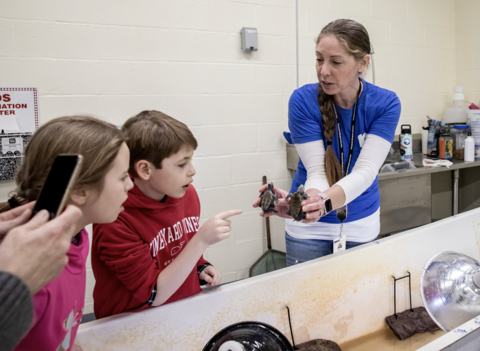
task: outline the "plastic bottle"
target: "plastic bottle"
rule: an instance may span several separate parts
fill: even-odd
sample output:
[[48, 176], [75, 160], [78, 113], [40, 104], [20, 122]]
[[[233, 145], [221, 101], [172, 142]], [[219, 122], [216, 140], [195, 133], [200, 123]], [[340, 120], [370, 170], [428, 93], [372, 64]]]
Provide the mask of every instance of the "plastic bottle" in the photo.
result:
[[412, 138], [411, 125], [401, 125], [401, 133], [399, 137], [400, 141], [400, 150], [401, 160], [413, 160], [412, 146], [413, 142]]
[[480, 149], [480, 110], [469, 110], [467, 113], [467, 125], [469, 125], [472, 136], [475, 142], [475, 153], [479, 156], [478, 154]]
[[451, 136], [450, 135], [446, 135], [444, 136], [445, 144], [445, 159], [451, 159], [453, 156], [453, 140]]
[[473, 162], [475, 159], [475, 141], [470, 132], [469, 131], [468, 136], [465, 140], [465, 146], [464, 157], [464, 161], [471, 162]]
[[422, 127], [422, 154], [427, 154], [428, 144], [428, 127]]
[[453, 105], [452, 105], [445, 109], [444, 113], [444, 117], [443, 121], [446, 123], [466, 123], [467, 116], [467, 112], [468, 108], [465, 106], [463, 90], [463, 87], [456, 86], [455, 89], [455, 93], [453, 99]]
[[[467, 125], [455, 125], [454, 128], [450, 128], [450, 134], [453, 140], [453, 148], [455, 152], [455, 150], [464, 149], [464, 143], [466, 138], [467, 138], [469, 130], [469, 126]], [[467, 119], [468, 121], [468, 117], [467, 115]]]
[[441, 159], [445, 159], [446, 151], [446, 143], [445, 136], [443, 135], [441, 135], [439, 141], [439, 156], [437, 156]]

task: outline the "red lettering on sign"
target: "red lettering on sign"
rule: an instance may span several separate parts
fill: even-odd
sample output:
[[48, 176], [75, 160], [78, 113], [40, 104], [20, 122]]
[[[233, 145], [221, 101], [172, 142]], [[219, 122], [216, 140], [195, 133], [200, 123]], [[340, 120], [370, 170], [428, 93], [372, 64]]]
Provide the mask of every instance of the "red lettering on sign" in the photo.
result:
[[10, 96], [11, 95], [7, 94], [2, 95], [4, 96], [0, 95], [0, 101], [2, 101], [2, 98], [4, 102], [10, 102], [11, 100]]

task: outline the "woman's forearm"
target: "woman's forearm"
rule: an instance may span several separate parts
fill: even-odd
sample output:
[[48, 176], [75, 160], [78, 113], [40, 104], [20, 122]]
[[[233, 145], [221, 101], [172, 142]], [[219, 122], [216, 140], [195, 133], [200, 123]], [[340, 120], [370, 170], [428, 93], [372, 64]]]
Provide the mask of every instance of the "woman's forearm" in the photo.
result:
[[[391, 144], [381, 137], [374, 135], [368, 135], [359, 156], [351, 173], [339, 181], [335, 185], [341, 188], [342, 192], [335, 193], [335, 196], [343, 199], [343, 203], [339, 204], [338, 207], [340, 207], [351, 202], [366, 191], [376, 179], [378, 172], [384, 161], [390, 149]], [[341, 193], [343, 193], [343, 198], [342, 197]]]
[[314, 188], [309, 188], [311, 189], [307, 189], [306, 192], [309, 197], [311, 197], [322, 192], [321, 190]]
[[333, 210], [337, 209], [343, 206], [345, 202], [346, 198], [344, 190], [340, 186], [336, 185], [333, 185], [332, 187], [325, 191], [323, 192], [331, 199], [332, 207]]

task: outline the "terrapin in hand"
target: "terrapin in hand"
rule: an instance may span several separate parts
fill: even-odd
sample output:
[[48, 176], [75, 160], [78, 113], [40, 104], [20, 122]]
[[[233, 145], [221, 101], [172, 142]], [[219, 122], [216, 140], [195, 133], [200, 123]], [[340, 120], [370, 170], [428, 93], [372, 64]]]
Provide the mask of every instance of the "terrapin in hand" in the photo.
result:
[[261, 197], [260, 207], [262, 208], [264, 214], [266, 214], [272, 212], [276, 213], [279, 211], [275, 211], [274, 207], [274, 203], [276, 202], [278, 203], [277, 195], [275, 194], [274, 189], [273, 183], [269, 183], [268, 186], [267, 190], [261, 193], [260, 197]]
[[289, 193], [285, 199], [286, 200], [290, 199], [289, 206], [290, 204], [290, 210], [286, 213], [291, 216], [292, 216], [295, 221], [300, 221], [306, 218], [306, 216], [305, 212], [303, 212], [301, 203], [308, 198], [308, 194], [304, 192], [304, 186], [300, 185], [298, 188], [297, 192], [296, 192], [292, 194]]

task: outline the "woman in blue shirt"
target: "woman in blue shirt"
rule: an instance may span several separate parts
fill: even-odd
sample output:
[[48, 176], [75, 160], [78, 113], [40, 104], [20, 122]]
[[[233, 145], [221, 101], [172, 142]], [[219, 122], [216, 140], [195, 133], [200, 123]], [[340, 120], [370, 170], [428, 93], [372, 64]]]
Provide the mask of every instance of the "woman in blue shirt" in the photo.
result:
[[400, 102], [395, 93], [375, 86], [359, 78], [369, 65], [371, 46], [368, 32], [361, 24], [352, 20], [341, 19], [332, 22], [323, 28], [316, 41], [316, 69], [319, 83], [309, 84], [294, 91], [289, 102], [289, 125], [290, 133], [286, 133], [287, 139], [296, 146], [300, 159], [290, 192], [295, 192], [303, 183], [309, 198], [302, 203], [306, 218], [301, 221], [294, 221], [288, 214], [289, 205], [285, 198], [288, 193], [276, 187], [275, 191], [280, 200], [276, 205], [277, 215], [286, 218], [286, 234], [287, 264], [292, 265], [327, 255], [337, 250], [347, 249], [373, 240], [378, 236], [380, 229], [379, 211], [380, 201], [377, 175], [393, 141], [401, 110]]

